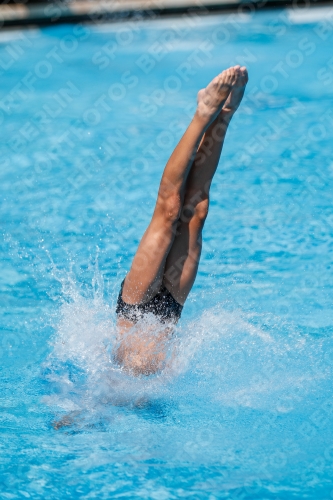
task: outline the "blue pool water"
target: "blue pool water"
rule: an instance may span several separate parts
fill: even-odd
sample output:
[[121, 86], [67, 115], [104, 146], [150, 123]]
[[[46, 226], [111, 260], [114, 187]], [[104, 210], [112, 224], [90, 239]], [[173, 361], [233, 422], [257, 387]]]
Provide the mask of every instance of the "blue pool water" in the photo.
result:
[[[333, 233], [332, 187], [333, 175], [332, 141], [333, 109], [332, 8], [201, 17], [194, 16], [115, 25], [66, 26], [19, 32], [2, 32], [0, 37], [1, 207], [1, 381], [0, 498], [143, 498], [159, 500], [182, 498], [207, 499], [333, 499], [333, 336], [332, 277]], [[233, 63], [246, 63], [250, 76], [246, 98], [230, 129], [212, 191], [210, 213], [205, 227], [203, 253], [197, 279], [172, 344], [178, 354], [160, 376], [136, 379], [120, 372], [110, 359], [115, 332], [114, 304], [119, 287], [152, 212], [162, 168], [189, 120], [198, 90], [222, 69]], [[68, 426], [56, 426], [64, 418]]]

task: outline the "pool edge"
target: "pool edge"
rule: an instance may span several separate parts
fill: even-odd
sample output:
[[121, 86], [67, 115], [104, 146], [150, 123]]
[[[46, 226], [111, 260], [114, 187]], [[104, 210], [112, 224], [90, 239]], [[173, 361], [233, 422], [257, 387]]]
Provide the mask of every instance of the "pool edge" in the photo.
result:
[[183, 0], [181, 4], [176, 0], [164, 0], [158, 3], [153, 1], [149, 3], [139, 0], [125, 0], [121, 4], [113, 2], [96, 2], [86, 1], [76, 2], [71, 5], [61, 4], [46, 4], [37, 5], [15, 4], [0, 5], [0, 28], [9, 28], [43, 26], [62, 24], [85, 23], [123, 22], [130, 20], [153, 20], [158, 18], [194, 14], [233, 13], [231, 12], [243, 13], [266, 9], [287, 8], [302, 9], [312, 7], [317, 7], [333, 5], [333, 0], [305, 0], [305, 5], [300, 7], [297, 0], [276, 0], [245, 2], [234, 0]]

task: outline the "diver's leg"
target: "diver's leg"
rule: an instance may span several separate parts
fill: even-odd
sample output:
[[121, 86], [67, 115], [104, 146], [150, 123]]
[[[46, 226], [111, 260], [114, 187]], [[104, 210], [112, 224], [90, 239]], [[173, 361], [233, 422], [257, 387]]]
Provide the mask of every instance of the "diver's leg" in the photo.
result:
[[225, 70], [219, 75], [204, 89], [198, 92], [198, 107], [193, 119], [171, 156], [164, 170], [152, 219], [140, 243], [129, 272], [125, 280], [122, 297], [125, 302], [131, 304], [144, 303], [154, 296], [160, 287], [163, 279], [166, 259], [175, 238], [175, 230], [182, 206], [186, 181], [199, 145], [204, 133], [221, 111], [222, 107], [229, 95], [232, 88], [240, 74], [240, 67], [236, 66]]
[[177, 229], [177, 233], [167, 258], [163, 282], [177, 301], [183, 305], [193, 285], [197, 272], [201, 252], [202, 240], [202, 231], [208, 211], [210, 186], [219, 161], [228, 125], [232, 117], [239, 105], [243, 96], [248, 77], [246, 69], [243, 67], [231, 92], [219, 115], [207, 130], [198, 150], [197, 155], [187, 179], [183, 209]]

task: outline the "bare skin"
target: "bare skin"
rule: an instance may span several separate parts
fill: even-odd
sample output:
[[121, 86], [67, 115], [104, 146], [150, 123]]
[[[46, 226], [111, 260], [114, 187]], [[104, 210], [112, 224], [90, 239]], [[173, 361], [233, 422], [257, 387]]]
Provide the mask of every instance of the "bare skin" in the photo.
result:
[[[150, 224], [143, 236], [124, 284], [122, 298], [127, 304], [143, 304], [153, 298], [163, 284], [177, 301], [183, 305], [194, 283], [198, 268], [202, 243], [202, 231], [208, 212], [210, 186], [219, 161], [228, 125], [242, 99], [248, 79], [246, 67], [234, 66], [224, 71], [212, 80], [206, 88], [199, 91], [197, 109], [189, 126], [173, 152], [163, 172], [155, 208]], [[114, 357], [126, 370], [136, 375], [155, 373], [164, 367], [166, 348], [172, 332], [172, 328], [166, 328], [156, 331], [152, 326], [143, 332], [130, 321], [120, 318], [117, 323], [119, 344]]]

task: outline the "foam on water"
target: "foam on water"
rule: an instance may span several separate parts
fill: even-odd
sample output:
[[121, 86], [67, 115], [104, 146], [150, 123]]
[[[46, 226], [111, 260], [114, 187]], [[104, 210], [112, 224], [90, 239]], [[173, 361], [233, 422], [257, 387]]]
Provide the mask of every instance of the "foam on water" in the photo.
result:
[[[103, 295], [103, 277], [96, 265], [89, 293], [83, 290], [73, 274], [55, 273], [62, 286], [63, 300], [54, 326], [55, 332], [52, 341], [52, 351], [43, 367], [43, 375], [49, 382], [51, 395], [44, 398], [44, 402], [65, 412], [79, 412], [82, 420], [83, 411], [91, 424], [109, 414], [110, 408], [119, 406], [136, 407], [156, 400], [171, 399], [175, 405], [185, 402], [195, 405], [198, 399], [220, 411], [226, 408], [247, 408], [284, 414], [301, 407], [309, 394], [318, 391], [318, 383], [331, 381], [329, 354], [333, 343], [326, 337], [319, 338], [301, 334], [296, 327], [278, 317], [246, 313], [239, 310], [227, 311], [227, 305], [217, 304], [189, 321], [181, 321], [169, 343], [167, 366], [155, 376], [133, 376], [127, 373], [114, 361], [112, 353], [117, 344], [114, 305], [109, 303]], [[140, 335], [145, 336], [145, 329], [152, 328], [154, 319], [148, 316], [140, 325]], [[75, 427], [75, 419], [70, 423]]]

